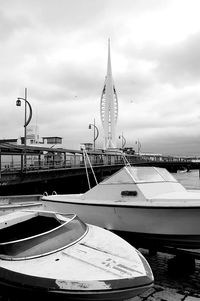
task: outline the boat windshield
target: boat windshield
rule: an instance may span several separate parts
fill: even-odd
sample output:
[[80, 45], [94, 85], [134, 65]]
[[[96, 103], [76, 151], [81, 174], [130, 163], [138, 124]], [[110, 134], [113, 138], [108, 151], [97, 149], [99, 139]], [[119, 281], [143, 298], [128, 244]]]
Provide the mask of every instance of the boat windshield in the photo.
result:
[[163, 168], [149, 167], [132, 167], [128, 169], [134, 179], [135, 182], [177, 182], [177, 181], [167, 170]]
[[133, 166], [129, 167], [125, 167], [120, 170], [108, 178], [104, 180], [101, 184], [113, 184], [136, 183], [140, 183], [171, 182], [177, 182], [177, 181], [167, 170], [163, 168], [151, 167], [140, 167]]

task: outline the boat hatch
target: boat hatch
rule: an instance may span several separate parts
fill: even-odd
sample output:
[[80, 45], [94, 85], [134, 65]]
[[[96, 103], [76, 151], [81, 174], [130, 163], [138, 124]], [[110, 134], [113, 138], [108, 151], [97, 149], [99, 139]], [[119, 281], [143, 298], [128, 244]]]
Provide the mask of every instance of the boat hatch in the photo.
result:
[[103, 181], [102, 184], [110, 184], [131, 183], [139, 183], [170, 182], [176, 182], [177, 184], [177, 181], [167, 170], [163, 168], [149, 167], [128, 167], [128, 166], [123, 168], [108, 178]]
[[54, 214], [55, 215], [46, 216], [38, 215], [31, 218], [22, 222], [17, 223], [11, 226], [4, 228], [0, 230], [0, 258], [10, 260], [16, 260], [27, 259], [47, 255], [67, 247], [73, 244], [82, 238], [86, 234], [88, 229], [87, 225], [82, 222], [75, 214], [68, 215], [64, 215]]

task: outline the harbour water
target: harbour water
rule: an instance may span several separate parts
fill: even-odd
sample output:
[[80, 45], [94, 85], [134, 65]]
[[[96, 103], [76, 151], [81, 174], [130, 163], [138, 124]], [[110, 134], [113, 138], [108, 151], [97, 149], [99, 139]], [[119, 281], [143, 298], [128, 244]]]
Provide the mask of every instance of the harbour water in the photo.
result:
[[185, 188], [190, 189], [200, 189], [200, 183], [199, 170], [192, 170], [188, 172], [183, 172], [179, 171], [176, 173], [172, 173], [173, 175]]

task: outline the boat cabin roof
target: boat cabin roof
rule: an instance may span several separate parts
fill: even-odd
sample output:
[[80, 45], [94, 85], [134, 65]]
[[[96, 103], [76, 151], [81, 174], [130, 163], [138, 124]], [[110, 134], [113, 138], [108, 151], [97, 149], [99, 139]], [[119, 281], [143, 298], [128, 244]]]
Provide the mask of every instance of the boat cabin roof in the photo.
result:
[[108, 178], [107, 178], [100, 184], [108, 184], [129, 183], [149, 183], [168, 182], [176, 182], [177, 184], [177, 180], [164, 168], [150, 167], [146, 167], [126, 166]]

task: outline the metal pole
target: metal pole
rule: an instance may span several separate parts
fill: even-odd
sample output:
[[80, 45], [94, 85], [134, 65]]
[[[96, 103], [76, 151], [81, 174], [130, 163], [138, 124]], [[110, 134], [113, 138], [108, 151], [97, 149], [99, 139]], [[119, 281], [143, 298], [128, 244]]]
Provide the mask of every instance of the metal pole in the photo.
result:
[[26, 152], [27, 138], [27, 126], [26, 128], [27, 124], [27, 88], [25, 88], [25, 116], [24, 131], [24, 166], [26, 170], [27, 164]]
[[119, 139], [121, 139], [121, 144], [122, 144], [121, 148], [123, 149], [126, 143], [126, 140], [124, 136], [123, 135], [123, 131], [121, 136], [119, 136]]
[[95, 149], [95, 127], [96, 129], [95, 122], [95, 118], [94, 121], [94, 151]]
[[1, 173], [2, 165], [1, 167], [2, 163], [1, 150], [0, 148], [0, 183], [1, 181]]
[[[22, 154], [22, 158], [24, 166], [24, 169], [26, 169], [27, 158], [26, 157], [27, 136], [27, 127], [31, 120], [32, 116], [32, 108], [30, 104], [27, 99], [27, 88], [25, 88], [25, 98], [18, 97], [16, 102], [16, 106], [21, 106], [21, 100], [25, 101], [25, 114], [24, 131], [24, 149]], [[27, 119], [27, 104], [29, 107], [29, 116], [27, 121]]]
[[94, 118], [94, 123], [93, 124], [89, 124], [89, 129], [91, 129], [93, 125], [94, 129], [93, 130], [93, 147], [95, 151], [96, 144], [95, 146], [95, 141], [96, 141], [99, 135], [99, 131], [96, 125], [95, 124], [95, 120]]

